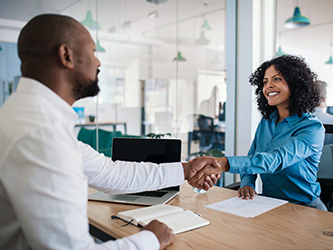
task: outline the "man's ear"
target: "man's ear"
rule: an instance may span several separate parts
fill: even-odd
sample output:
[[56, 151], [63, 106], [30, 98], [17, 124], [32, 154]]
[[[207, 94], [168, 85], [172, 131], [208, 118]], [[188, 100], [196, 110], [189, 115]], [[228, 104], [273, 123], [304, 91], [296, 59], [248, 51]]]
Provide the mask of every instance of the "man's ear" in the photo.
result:
[[74, 69], [73, 52], [69, 47], [67, 44], [61, 44], [58, 49], [58, 55], [60, 62], [64, 67], [72, 69], [73, 67]]

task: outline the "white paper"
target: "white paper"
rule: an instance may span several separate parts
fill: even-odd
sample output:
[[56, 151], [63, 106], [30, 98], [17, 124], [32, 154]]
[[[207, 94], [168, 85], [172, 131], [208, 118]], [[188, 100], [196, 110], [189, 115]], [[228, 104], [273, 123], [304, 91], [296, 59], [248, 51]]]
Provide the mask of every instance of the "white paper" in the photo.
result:
[[230, 199], [215, 203], [206, 206], [206, 207], [220, 211], [225, 212], [244, 217], [248, 218], [252, 218], [256, 216], [266, 212], [274, 208], [282, 205], [288, 202], [288, 201], [273, 198], [262, 196], [255, 195], [254, 200], [250, 200], [252, 199], [246, 200], [239, 197], [230, 198]]

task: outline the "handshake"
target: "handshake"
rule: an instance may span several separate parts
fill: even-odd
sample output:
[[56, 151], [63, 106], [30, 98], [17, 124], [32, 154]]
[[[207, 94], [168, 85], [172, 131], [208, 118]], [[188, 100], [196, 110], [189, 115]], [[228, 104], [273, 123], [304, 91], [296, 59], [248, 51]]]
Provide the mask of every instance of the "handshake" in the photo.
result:
[[[215, 184], [220, 177], [221, 172], [229, 171], [229, 164], [227, 158], [225, 157], [216, 158], [212, 157], [201, 157], [193, 160], [187, 163], [182, 163], [184, 171], [184, 175], [189, 184], [197, 188], [207, 190]], [[165, 224], [160, 222], [156, 220], [152, 220], [148, 225], [143, 228], [143, 230], [147, 230], [153, 232], [156, 236], [159, 241], [160, 245], [160, 249], [163, 249], [174, 241], [174, 236], [171, 230]]]
[[197, 188], [207, 190], [215, 184], [216, 184], [218, 180], [221, 176], [221, 172], [229, 171], [229, 165], [228, 161], [226, 157], [214, 158], [216, 157], [206, 157], [204, 156], [190, 161], [189, 163], [183, 163], [184, 173], [185, 178], [188, 182], [192, 186]]

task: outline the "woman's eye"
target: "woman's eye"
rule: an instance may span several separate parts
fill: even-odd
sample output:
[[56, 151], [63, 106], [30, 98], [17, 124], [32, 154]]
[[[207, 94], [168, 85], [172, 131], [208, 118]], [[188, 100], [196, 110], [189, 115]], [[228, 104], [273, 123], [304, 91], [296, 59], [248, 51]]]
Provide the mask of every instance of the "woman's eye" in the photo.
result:
[[274, 78], [274, 81], [280, 81], [282, 79], [280, 78]]
[[269, 81], [263, 81], [263, 83], [265, 86], [268, 82]]

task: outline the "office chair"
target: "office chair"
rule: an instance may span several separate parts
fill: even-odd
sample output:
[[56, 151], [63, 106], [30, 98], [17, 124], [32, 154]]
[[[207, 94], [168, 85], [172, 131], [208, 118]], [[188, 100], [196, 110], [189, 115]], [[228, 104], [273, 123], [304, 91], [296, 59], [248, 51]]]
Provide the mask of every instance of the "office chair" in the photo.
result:
[[320, 197], [323, 202], [327, 207], [329, 211], [333, 211], [333, 125], [324, 124], [325, 130], [325, 135], [324, 146], [322, 152], [321, 160], [319, 164], [319, 169], [317, 175], [317, 180], [320, 184], [322, 191]]
[[[221, 156], [222, 152], [220, 151], [224, 150], [225, 132], [215, 131], [216, 126], [214, 125], [214, 121], [212, 117], [201, 115], [193, 115], [194, 120], [195, 118], [194, 124], [197, 125], [193, 130], [189, 132], [188, 137], [188, 161], [191, 156], [201, 156], [206, 155], [217, 156]], [[195, 141], [199, 143], [199, 152], [191, 153], [191, 141]], [[218, 152], [220, 155], [212, 155], [211, 152]]]
[[[98, 153], [102, 153], [106, 156], [111, 157], [112, 149], [112, 144], [113, 138], [117, 137], [136, 138], [142, 138], [141, 136], [122, 134], [121, 131], [107, 131], [102, 129], [98, 129]], [[96, 130], [97, 129], [89, 129], [81, 128], [79, 132], [77, 137], [79, 141], [81, 141], [89, 145], [96, 150], [97, 149]]]
[[[107, 131], [100, 129], [98, 129], [98, 152], [102, 153], [107, 156], [111, 157], [112, 147], [112, 141], [114, 137], [122, 137], [122, 133], [119, 131]], [[90, 130], [92, 129], [89, 129], [81, 128], [77, 137], [79, 141], [81, 141], [89, 145], [96, 150], [97, 149], [96, 130], [96, 129]]]
[[333, 144], [333, 124], [323, 124], [323, 125], [325, 129], [325, 134], [324, 145], [329, 144]]
[[198, 133], [199, 139], [199, 145], [200, 153], [207, 151], [213, 147], [213, 144], [215, 140], [214, 134], [215, 124], [214, 126], [214, 121], [212, 117], [205, 116], [203, 115], [199, 115], [198, 119], [199, 135]]

